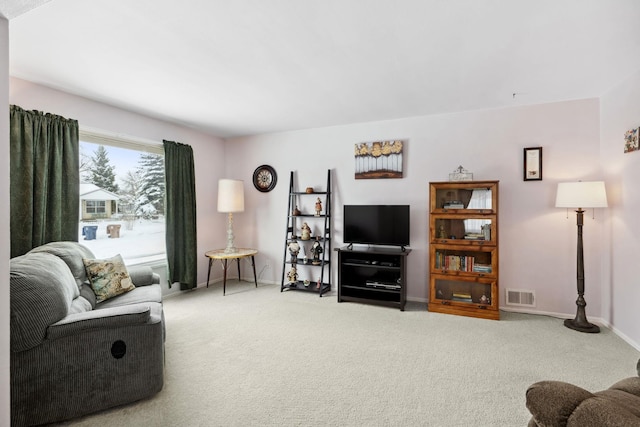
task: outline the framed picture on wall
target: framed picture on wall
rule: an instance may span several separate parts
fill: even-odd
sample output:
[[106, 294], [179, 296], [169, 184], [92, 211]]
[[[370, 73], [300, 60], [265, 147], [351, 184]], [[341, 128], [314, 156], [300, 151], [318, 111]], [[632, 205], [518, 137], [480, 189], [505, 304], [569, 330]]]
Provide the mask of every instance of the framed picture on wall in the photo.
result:
[[403, 151], [406, 141], [400, 140], [389, 140], [387, 141], [364, 142], [355, 144], [355, 179], [403, 178]]
[[631, 152], [640, 150], [639, 138], [640, 128], [636, 128], [630, 130], [625, 133], [625, 138], [624, 153], [627, 153]]
[[542, 147], [529, 147], [524, 149], [524, 181], [542, 180]]

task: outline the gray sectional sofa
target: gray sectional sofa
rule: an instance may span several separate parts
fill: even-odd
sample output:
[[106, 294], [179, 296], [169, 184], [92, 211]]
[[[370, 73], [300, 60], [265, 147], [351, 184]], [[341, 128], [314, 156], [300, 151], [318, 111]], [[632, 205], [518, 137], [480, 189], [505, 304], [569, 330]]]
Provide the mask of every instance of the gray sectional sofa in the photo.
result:
[[165, 329], [159, 277], [149, 267], [127, 268], [133, 287], [128, 291], [99, 303], [88, 280], [83, 259], [94, 259], [93, 253], [77, 242], [54, 242], [36, 248], [24, 255], [10, 260], [10, 347], [11, 422], [13, 426], [37, 425], [65, 420], [149, 397], [160, 391], [163, 386]]

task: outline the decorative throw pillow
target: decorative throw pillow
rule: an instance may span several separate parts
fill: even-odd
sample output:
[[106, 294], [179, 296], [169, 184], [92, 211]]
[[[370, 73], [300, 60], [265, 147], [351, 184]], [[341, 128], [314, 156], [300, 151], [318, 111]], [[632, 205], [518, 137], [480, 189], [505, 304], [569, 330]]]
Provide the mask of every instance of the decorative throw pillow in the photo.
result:
[[132, 290], [135, 288], [122, 259], [120, 254], [108, 259], [83, 259], [88, 279], [95, 294], [97, 303], [103, 302], [108, 299]]

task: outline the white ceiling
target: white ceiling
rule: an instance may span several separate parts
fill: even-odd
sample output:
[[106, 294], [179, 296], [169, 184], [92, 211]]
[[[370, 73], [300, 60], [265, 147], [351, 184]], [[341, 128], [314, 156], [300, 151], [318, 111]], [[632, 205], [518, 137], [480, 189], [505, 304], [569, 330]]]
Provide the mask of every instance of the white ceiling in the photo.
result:
[[354, 123], [461, 111], [597, 97], [640, 68], [640, 0], [134, 0], [70, 0], [1, 2], [0, 11], [10, 18], [10, 75], [148, 115], [180, 123], [223, 137]]

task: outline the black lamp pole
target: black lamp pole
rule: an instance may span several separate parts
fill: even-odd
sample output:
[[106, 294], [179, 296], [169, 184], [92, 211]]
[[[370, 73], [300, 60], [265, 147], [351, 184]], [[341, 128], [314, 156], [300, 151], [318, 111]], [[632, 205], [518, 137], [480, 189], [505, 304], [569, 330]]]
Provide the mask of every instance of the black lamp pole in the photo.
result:
[[578, 299], [576, 300], [577, 310], [575, 319], [567, 319], [564, 321], [564, 325], [569, 328], [582, 332], [591, 333], [596, 333], [600, 332], [600, 328], [596, 325], [589, 323], [585, 313], [586, 302], [584, 298], [584, 266], [583, 243], [583, 239], [582, 234], [584, 211], [581, 207], [576, 210], [577, 216], [577, 285]]

